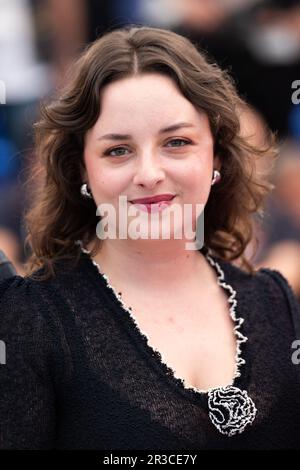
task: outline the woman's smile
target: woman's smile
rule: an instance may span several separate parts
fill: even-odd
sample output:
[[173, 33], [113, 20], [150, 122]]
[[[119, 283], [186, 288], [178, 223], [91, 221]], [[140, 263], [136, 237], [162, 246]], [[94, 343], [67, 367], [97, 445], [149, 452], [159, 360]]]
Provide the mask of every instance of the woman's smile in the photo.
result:
[[164, 200], [164, 201], [149, 203], [136, 203], [132, 202], [130, 203], [135, 205], [134, 206], [140, 210], [150, 213], [156, 213], [162, 211], [166, 208], [170, 206], [173, 202], [175, 195], [173, 199], [172, 199], [168, 201]]

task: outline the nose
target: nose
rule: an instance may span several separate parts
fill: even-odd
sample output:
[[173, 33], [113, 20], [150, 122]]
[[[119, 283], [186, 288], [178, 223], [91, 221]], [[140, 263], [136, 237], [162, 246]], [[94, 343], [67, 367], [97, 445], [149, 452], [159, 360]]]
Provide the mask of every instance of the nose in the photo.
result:
[[153, 153], [148, 153], [140, 156], [137, 160], [137, 164], [133, 180], [134, 184], [149, 188], [153, 188], [157, 183], [165, 179], [165, 172], [161, 165], [161, 163], [159, 160], [159, 156]]

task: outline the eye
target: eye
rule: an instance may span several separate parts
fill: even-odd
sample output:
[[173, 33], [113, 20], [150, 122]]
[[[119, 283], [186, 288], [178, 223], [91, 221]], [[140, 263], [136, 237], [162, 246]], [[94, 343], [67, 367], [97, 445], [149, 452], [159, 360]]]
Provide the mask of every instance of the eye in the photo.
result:
[[[187, 140], [178, 138], [177, 139], [173, 139], [168, 142], [167, 145], [168, 147], [168, 144], [176, 142], [178, 143], [178, 142], [182, 143], [179, 145], [175, 145], [175, 147], [180, 147], [190, 144], [191, 142]], [[173, 148], [173, 145], [172, 146]]]
[[[124, 147], [117, 147], [115, 148], [109, 149], [104, 152], [105, 157], [106, 156], [117, 157], [125, 156], [124, 150], [129, 152], [129, 149], [128, 149]], [[171, 145], [171, 147], [176, 147], [174, 148], [185, 146], [192, 143], [189, 141], [184, 139], [176, 138], [178, 139], [173, 139], [168, 142], [167, 145], [168, 147], [170, 143], [180, 143], [180, 145]], [[115, 154], [111, 153], [114, 152], [115, 152]]]
[[[104, 153], [105, 156], [110, 156], [115, 157], [122, 156], [125, 154], [121, 152], [125, 151], [123, 150], [128, 150], [127, 148], [123, 147], [117, 147], [115, 148], [106, 150]], [[117, 152], [117, 154], [113, 155], [112, 152]]]

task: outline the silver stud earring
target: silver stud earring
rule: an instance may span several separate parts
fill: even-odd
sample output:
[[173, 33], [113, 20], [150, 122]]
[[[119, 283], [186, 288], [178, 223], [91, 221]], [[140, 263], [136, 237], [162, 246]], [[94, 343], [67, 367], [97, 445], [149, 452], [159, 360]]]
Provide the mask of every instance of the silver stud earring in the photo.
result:
[[214, 170], [213, 175], [213, 180], [212, 178], [211, 186], [218, 182], [221, 178], [221, 175], [219, 171], [218, 170]]
[[82, 185], [80, 189], [81, 194], [85, 197], [87, 198], [91, 198], [93, 197], [88, 187], [87, 183], [86, 183], [82, 184]]

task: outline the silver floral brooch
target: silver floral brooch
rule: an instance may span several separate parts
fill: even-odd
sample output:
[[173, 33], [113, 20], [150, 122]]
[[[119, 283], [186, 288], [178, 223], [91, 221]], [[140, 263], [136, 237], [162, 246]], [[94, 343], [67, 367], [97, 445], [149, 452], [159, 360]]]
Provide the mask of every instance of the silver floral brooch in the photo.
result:
[[257, 411], [254, 403], [245, 390], [229, 385], [229, 386], [214, 389], [208, 392], [208, 398], [209, 416], [212, 422], [221, 433], [229, 436], [233, 436], [244, 431], [245, 427], [249, 425], [254, 421]]

